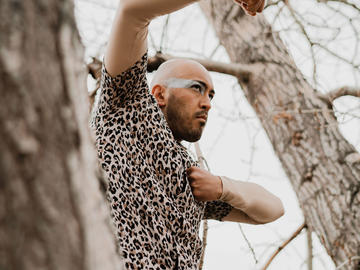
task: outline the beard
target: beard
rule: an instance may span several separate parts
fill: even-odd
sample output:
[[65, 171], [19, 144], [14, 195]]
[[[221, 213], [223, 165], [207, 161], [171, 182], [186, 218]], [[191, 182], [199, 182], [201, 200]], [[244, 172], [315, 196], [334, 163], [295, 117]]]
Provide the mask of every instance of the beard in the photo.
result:
[[194, 142], [198, 141], [201, 137], [205, 123], [200, 123], [198, 127], [194, 126], [192, 120], [193, 122], [193, 116], [189, 115], [187, 117], [187, 111], [182, 108], [186, 108], [186, 104], [177, 100], [172, 94], [169, 97], [167, 106], [164, 112], [165, 117], [175, 139], [176, 140], [180, 141], [184, 140], [190, 142]]

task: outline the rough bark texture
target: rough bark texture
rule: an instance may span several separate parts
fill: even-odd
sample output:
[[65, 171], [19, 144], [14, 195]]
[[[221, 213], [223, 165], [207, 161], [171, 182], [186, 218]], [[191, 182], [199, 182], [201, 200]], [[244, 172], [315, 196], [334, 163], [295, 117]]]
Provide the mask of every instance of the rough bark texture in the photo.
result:
[[277, 34], [272, 33], [271, 27], [262, 16], [251, 17], [245, 16], [241, 9], [233, 5], [232, 1], [218, 0], [201, 2], [201, 7], [208, 19], [213, 25], [218, 37], [234, 63], [257, 65], [257, 72], [251, 75], [248, 80], [238, 80], [249, 102], [255, 110], [294, 189], [304, 213], [307, 225], [316, 233], [336, 265], [349, 261], [342, 269], [359, 269], [359, 262], [352, 257], [360, 254], [360, 161], [351, 157], [359, 155], [352, 145], [346, 141], [339, 131], [337, 121], [332, 111], [327, 107], [326, 103], [318, 98], [313, 88], [306, 82]]
[[76, 29], [73, 14], [73, 6], [71, 1], [0, 0], [0, 127], [0, 269], [12, 270], [67, 269], [122, 269], [109, 219], [108, 208], [100, 191], [96, 173], [96, 156], [87, 123], [88, 104], [83, 67], [83, 51]]

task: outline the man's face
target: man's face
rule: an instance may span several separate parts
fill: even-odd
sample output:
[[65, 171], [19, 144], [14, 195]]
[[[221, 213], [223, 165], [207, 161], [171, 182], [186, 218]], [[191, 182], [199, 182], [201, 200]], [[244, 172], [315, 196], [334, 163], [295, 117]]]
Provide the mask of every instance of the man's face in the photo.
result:
[[194, 142], [199, 140], [201, 136], [207, 120], [208, 112], [211, 107], [210, 103], [215, 93], [212, 86], [211, 79], [208, 77], [203, 78], [190, 79], [180, 78], [170, 78], [166, 86], [168, 92], [166, 105], [163, 111], [169, 126], [173, 133], [175, 140], [185, 140], [190, 142]]

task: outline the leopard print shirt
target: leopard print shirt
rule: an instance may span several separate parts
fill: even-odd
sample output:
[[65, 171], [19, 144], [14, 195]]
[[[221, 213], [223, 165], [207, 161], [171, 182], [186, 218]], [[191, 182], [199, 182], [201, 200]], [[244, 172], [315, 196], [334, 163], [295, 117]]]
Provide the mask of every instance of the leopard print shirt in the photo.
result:
[[192, 166], [198, 166], [183, 146], [175, 140], [155, 99], [150, 93], [146, 78], [147, 53], [142, 58], [126, 71], [115, 77], [111, 77], [103, 66], [99, 100], [96, 105], [91, 124], [95, 131], [97, 148], [99, 160], [108, 181], [107, 195], [111, 205], [111, 212], [115, 225], [120, 247], [123, 253], [126, 269], [197, 269], [202, 249], [202, 244], [199, 238], [199, 230], [200, 222], [203, 218], [216, 219], [220, 220], [229, 213], [232, 207], [225, 203], [217, 201], [205, 203], [196, 201], [193, 196], [186, 174], [186, 169]]

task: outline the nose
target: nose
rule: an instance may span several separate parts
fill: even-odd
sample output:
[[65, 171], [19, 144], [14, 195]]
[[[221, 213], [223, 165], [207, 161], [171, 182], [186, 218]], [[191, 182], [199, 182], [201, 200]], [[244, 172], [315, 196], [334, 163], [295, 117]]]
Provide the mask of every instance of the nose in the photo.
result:
[[209, 96], [205, 95], [202, 95], [200, 101], [200, 105], [201, 109], [206, 110], [204, 111], [209, 111], [211, 108], [211, 102]]

